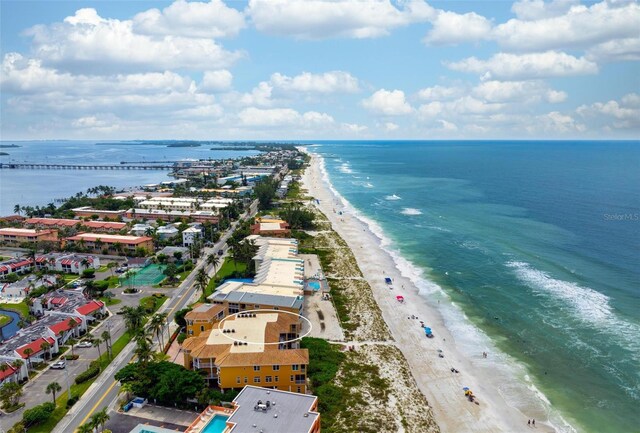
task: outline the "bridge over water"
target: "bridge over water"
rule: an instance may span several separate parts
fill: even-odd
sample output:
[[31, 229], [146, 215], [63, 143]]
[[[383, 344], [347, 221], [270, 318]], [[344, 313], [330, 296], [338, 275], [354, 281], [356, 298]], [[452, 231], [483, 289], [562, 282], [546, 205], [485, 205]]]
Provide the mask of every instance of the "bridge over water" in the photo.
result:
[[79, 164], [62, 164], [40, 163], [0, 163], [0, 169], [32, 169], [37, 170], [41, 169], [62, 170], [174, 170], [174, 164], [164, 164], [160, 165], [156, 164], [115, 164], [101, 165]]

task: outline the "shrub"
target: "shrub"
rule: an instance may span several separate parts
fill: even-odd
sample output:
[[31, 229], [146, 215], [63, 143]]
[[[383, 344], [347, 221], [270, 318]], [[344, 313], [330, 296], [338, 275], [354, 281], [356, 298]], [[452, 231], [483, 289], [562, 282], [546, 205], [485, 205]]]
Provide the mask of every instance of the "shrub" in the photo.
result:
[[98, 364], [91, 363], [91, 364], [88, 369], [81, 373], [75, 378], [75, 382], [76, 384], [80, 384], [89, 380], [97, 376], [100, 372], [100, 368]]
[[55, 404], [51, 402], [47, 402], [40, 405], [34, 407], [30, 409], [24, 411], [23, 416], [23, 422], [26, 426], [30, 426], [42, 423], [46, 421], [51, 415], [55, 409]]
[[86, 269], [82, 271], [82, 274], [83, 278], [94, 278], [95, 276], [95, 269]]
[[185, 333], [180, 333], [177, 338], [178, 343], [181, 345], [186, 340], [187, 336], [187, 334]]
[[71, 407], [79, 400], [79, 396], [77, 395], [73, 395], [72, 397], [68, 399], [66, 404], [68, 409], [69, 408]]

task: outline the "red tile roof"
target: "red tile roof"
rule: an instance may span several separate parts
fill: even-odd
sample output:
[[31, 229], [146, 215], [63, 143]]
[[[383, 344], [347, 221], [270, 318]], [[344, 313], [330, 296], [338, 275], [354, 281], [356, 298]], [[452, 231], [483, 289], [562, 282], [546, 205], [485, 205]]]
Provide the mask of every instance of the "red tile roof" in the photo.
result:
[[[70, 320], [66, 319], [62, 321], [51, 326], [49, 326], [49, 328], [56, 336], [63, 332], [72, 329], [69, 325], [69, 321]], [[77, 318], [71, 318], [78, 324], [82, 323], [81, 319]]]
[[20, 237], [35, 236], [39, 236], [51, 234], [56, 232], [52, 230], [43, 230], [39, 231], [26, 229], [22, 229], [2, 228], [0, 230], [0, 234], [5, 235], [12, 235]]
[[66, 241], [78, 241], [83, 240], [89, 242], [94, 242], [99, 239], [105, 243], [115, 243], [128, 244], [135, 245], [153, 240], [153, 238], [144, 236], [140, 237], [136, 236], [125, 236], [104, 234], [90, 233], [82, 233], [75, 236], [67, 238]]
[[93, 300], [88, 303], [76, 309], [78, 313], [83, 315], [87, 315], [102, 308], [105, 304], [101, 301]]
[[119, 230], [125, 227], [127, 223], [99, 221], [87, 221], [71, 219], [42, 218], [30, 218], [25, 221], [25, 224], [41, 225], [48, 226], [59, 226], [72, 227], [80, 224], [83, 226], [91, 228], [98, 228]]
[[0, 381], [2, 381], [12, 375], [18, 370], [12, 366], [8, 363], [6, 363], [7, 367], [8, 367], [6, 371], [4, 371], [0, 370]]
[[26, 345], [20, 347], [15, 350], [22, 358], [26, 359], [27, 357], [24, 352], [28, 348], [33, 351], [30, 357], [42, 351], [41, 346], [44, 342], [48, 342], [49, 344], [53, 345], [55, 341], [53, 338], [48, 337], [46, 338], [40, 338]]
[[52, 299], [51, 297], [50, 303], [54, 305], [62, 305], [67, 302], [68, 299], [65, 297], [53, 297]]

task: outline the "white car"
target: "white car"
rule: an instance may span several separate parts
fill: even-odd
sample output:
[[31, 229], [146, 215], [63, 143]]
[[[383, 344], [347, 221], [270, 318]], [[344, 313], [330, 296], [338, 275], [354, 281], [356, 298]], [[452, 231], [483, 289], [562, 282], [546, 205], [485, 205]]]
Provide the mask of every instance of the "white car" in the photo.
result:
[[75, 346], [78, 348], [87, 348], [92, 347], [92, 343], [89, 341], [81, 341]]
[[50, 368], [53, 369], [62, 369], [66, 368], [66, 362], [64, 361], [58, 361], [53, 364], [52, 364]]

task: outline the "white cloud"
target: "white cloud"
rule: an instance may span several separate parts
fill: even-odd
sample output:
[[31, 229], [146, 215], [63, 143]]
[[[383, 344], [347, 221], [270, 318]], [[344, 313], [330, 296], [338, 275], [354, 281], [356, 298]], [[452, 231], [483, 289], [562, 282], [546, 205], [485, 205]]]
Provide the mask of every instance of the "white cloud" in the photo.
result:
[[363, 132], [367, 130], [368, 128], [367, 126], [363, 125], [356, 124], [350, 123], [341, 123], [341, 128], [345, 131], [349, 133], [353, 133], [358, 134]]
[[429, 103], [421, 105], [418, 110], [419, 116], [423, 118], [432, 118], [442, 113], [444, 105], [439, 101], [434, 101]]
[[587, 51], [587, 59], [595, 61], [606, 61], [610, 62], [615, 61], [640, 61], [640, 37], [634, 38], [618, 39], [602, 43], [589, 48]]
[[441, 129], [448, 132], [453, 132], [458, 130], [458, 128], [454, 123], [441, 119], [437, 121], [441, 124]]
[[537, 116], [534, 122], [530, 122], [525, 129], [531, 134], [539, 134], [543, 132], [546, 133], [560, 135], [582, 133], [586, 131], [586, 125], [577, 122], [572, 116], [555, 111], [543, 115]]
[[291, 36], [304, 39], [322, 39], [338, 37], [357, 38], [372, 38], [388, 35], [390, 30], [417, 22], [423, 22], [435, 15], [435, 10], [422, 0], [412, 0], [400, 2], [398, 8], [389, 0], [375, 0], [371, 1], [349, 0], [326, 1], [318, 0], [299, 1], [279, 0], [250, 0], [246, 12], [257, 29], [266, 33]]
[[457, 71], [478, 73], [485, 80], [493, 79], [512, 80], [535, 79], [549, 77], [558, 77], [591, 74], [598, 73], [598, 65], [582, 57], [578, 58], [562, 52], [552, 51], [541, 53], [521, 54], [497, 53], [487, 60], [482, 60], [472, 57], [460, 61], [446, 64], [449, 68]]
[[505, 82], [492, 80], [481, 83], [472, 90], [473, 95], [488, 102], [519, 102], [524, 103], [537, 102], [543, 99], [551, 103], [556, 103], [563, 102], [567, 96], [565, 92], [549, 89], [547, 85], [541, 81], [507, 81]]
[[496, 27], [493, 32], [494, 37], [500, 45], [506, 49], [517, 51], [539, 51], [575, 48], [584, 48], [616, 39], [634, 38], [638, 37], [638, 28], [640, 21], [640, 5], [634, 2], [614, 6], [610, 2], [604, 1], [590, 6], [574, 5], [561, 15], [546, 17], [542, 14], [533, 13], [531, 17], [541, 17], [530, 21], [513, 19]]
[[544, 0], [522, 0], [514, 2], [511, 9], [515, 13], [518, 19], [525, 21], [531, 21], [554, 17], [565, 14], [572, 6], [579, 4], [579, 0], [553, 0], [549, 2], [545, 2]]
[[202, 81], [199, 88], [205, 91], [218, 92], [228, 90], [230, 89], [232, 84], [233, 76], [230, 71], [222, 69], [224, 70], [208, 71], [204, 72]]
[[391, 132], [395, 131], [399, 129], [399, 125], [396, 124], [392, 122], [388, 122], [384, 123], [384, 128], [387, 132]]
[[478, 41], [489, 38], [492, 26], [490, 21], [484, 17], [473, 12], [462, 14], [446, 11], [439, 11], [436, 17], [432, 22], [433, 28], [429, 31], [423, 41], [429, 45], [453, 45], [468, 41]]
[[[631, 129], [640, 130], [640, 96], [636, 93], [631, 93], [622, 97], [620, 101], [612, 100], [605, 102], [597, 102], [590, 105], [582, 105], [575, 111], [581, 116], [591, 122], [595, 121], [599, 123], [603, 123], [617, 129]], [[613, 119], [613, 123], [608, 122]]]
[[396, 90], [388, 91], [384, 89], [380, 89], [370, 97], [362, 101], [363, 106], [370, 111], [376, 114], [391, 116], [403, 115], [411, 113], [413, 109], [406, 100], [404, 92], [400, 90]]
[[242, 125], [254, 127], [300, 126], [298, 127], [309, 128], [330, 124], [335, 121], [330, 115], [313, 111], [309, 111], [302, 114], [293, 109], [287, 108], [262, 109], [253, 107], [249, 107], [239, 112], [238, 117]]
[[316, 74], [305, 72], [297, 76], [291, 77], [278, 73], [272, 75], [270, 81], [272, 85], [286, 91], [316, 93], [353, 93], [359, 91], [358, 80], [347, 72], [339, 71], [324, 72], [326, 73]]
[[273, 90], [273, 86], [267, 82], [264, 81], [259, 83], [257, 87], [253, 88], [251, 92], [238, 95], [234, 93], [225, 96], [225, 102], [231, 105], [254, 106], [271, 106], [273, 102], [271, 98]]
[[101, 18], [94, 9], [79, 9], [74, 16], [68, 17], [61, 23], [56, 23], [48, 26], [40, 25], [31, 28], [25, 33], [32, 38], [32, 50], [35, 57], [41, 60], [46, 65], [50, 65], [62, 70], [100, 74], [106, 74], [139, 70], [155, 71], [178, 68], [185, 69], [207, 69], [228, 67], [243, 55], [238, 52], [230, 52], [225, 50], [213, 40], [200, 38], [188, 38], [180, 36], [164, 36], [156, 37], [134, 33], [131, 21]]
[[447, 99], [459, 97], [464, 93], [464, 89], [457, 87], [446, 87], [437, 85], [432, 87], [426, 88], [419, 90], [418, 95], [419, 98], [426, 101], [437, 100], [437, 101]]
[[184, 0], [177, 0], [161, 11], [157, 9], [151, 9], [133, 16], [133, 30], [137, 33], [151, 35], [165, 35], [182, 36], [198, 38], [218, 38], [235, 36], [246, 26], [243, 13], [235, 9], [228, 7], [220, 0], [211, 0], [207, 2], [188, 2]]

